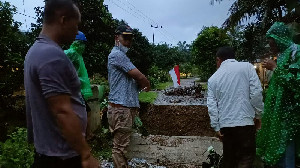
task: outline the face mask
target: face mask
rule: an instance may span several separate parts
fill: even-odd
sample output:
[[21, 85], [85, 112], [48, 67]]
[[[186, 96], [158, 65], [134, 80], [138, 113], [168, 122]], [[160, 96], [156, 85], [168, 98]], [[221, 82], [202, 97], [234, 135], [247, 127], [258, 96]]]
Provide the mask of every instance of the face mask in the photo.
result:
[[127, 53], [129, 49], [130, 48], [126, 47], [119, 42], [119, 46], [118, 46], [120, 50], [126, 53]]

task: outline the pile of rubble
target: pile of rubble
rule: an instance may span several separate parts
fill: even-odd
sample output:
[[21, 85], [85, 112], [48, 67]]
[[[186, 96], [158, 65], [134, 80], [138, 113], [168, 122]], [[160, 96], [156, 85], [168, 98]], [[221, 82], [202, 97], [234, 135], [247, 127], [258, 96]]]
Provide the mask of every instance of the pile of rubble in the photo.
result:
[[159, 92], [158, 96], [155, 102], [153, 103], [156, 105], [206, 105], [206, 92], [200, 84], [198, 85], [187, 87], [182, 87], [174, 88], [172, 87], [163, 91]]
[[192, 86], [188, 87], [185, 87], [171, 88], [164, 91], [164, 94], [168, 96], [192, 96], [196, 98], [203, 98], [204, 96], [202, 92], [204, 91], [203, 87], [199, 84], [197, 85]]
[[[128, 164], [130, 166], [128, 167], [135, 168], [166, 168], [165, 166], [161, 166], [153, 165], [147, 162], [145, 159], [134, 158], [130, 160]], [[101, 168], [114, 168], [113, 164], [114, 163], [110, 162], [104, 160], [101, 164]]]

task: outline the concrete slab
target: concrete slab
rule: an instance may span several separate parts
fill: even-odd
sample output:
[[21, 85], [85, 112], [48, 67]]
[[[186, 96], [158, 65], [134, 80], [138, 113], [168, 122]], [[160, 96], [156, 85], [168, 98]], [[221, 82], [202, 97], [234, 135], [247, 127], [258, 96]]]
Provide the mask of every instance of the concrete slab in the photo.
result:
[[92, 132], [96, 130], [101, 124], [101, 118], [100, 103], [98, 97], [99, 94], [98, 85], [93, 85], [91, 86], [93, 93], [93, 97], [92, 97], [87, 100], [88, 104], [89, 105], [91, 109], [90, 116], [90, 129]]
[[222, 144], [217, 138], [213, 137], [186, 136], [173, 136], [151, 135], [143, 138], [140, 134], [134, 133], [131, 138], [131, 142], [128, 149], [127, 158], [142, 158], [146, 160], [152, 164], [166, 164], [164, 165], [173, 164], [178, 164], [201, 165], [206, 159], [208, 154], [207, 149], [208, 147], [213, 146], [215, 150], [218, 154], [222, 154]]

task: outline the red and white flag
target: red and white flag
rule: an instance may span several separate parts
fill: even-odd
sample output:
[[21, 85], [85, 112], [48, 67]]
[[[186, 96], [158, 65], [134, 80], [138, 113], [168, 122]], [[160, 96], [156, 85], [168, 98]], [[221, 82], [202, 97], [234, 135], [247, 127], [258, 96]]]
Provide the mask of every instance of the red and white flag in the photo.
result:
[[180, 78], [179, 65], [176, 65], [174, 68], [169, 71], [169, 73], [171, 76], [174, 86], [174, 87], [178, 87], [180, 84]]

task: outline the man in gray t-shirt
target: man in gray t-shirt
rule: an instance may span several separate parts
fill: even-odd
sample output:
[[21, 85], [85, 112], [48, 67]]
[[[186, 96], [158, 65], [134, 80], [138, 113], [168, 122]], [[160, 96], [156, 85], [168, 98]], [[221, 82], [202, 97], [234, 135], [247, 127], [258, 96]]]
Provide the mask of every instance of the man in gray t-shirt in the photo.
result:
[[134, 66], [130, 60], [126, 55], [126, 53], [131, 46], [133, 37], [132, 29], [129, 26], [123, 25], [117, 28], [115, 33], [115, 42], [116, 46], [112, 50], [108, 57], [108, 79], [110, 88], [109, 99], [108, 116], [107, 114], [110, 130], [114, 135], [113, 141], [113, 145], [112, 156], [115, 168], [119, 168], [128, 167], [127, 159], [125, 158], [126, 148], [129, 144], [130, 140], [131, 131], [136, 109], [139, 107], [139, 103], [138, 96], [139, 88], [145, 91], [150, 91], [150, 84], [146, 77]]
[[43, 27], [40, 35], [28, 52], [25, 59], [24, 68], [24, 82], [26, 93], [26, 107], [28, 134], [28, 138], [29, 142], [33, 142], [36, 152], [34, 160], [33, 168], [63, 168], [67, 167], [78, 168], [99, 168], [99, 162], [93, 158], [90, 152], [90, 147], [84, 139], [87, 122], [87, 118], [85, 110], [85, 106], [80, 89], [80, 82], [75, 69], [72, 63], [64, 53], [60, 45], [68, 44], [74, 40], [78, 30], [78, 25], [81, 19], [80, 12], [72, 0], [47, 0], [45, 7], [45, 12]]

